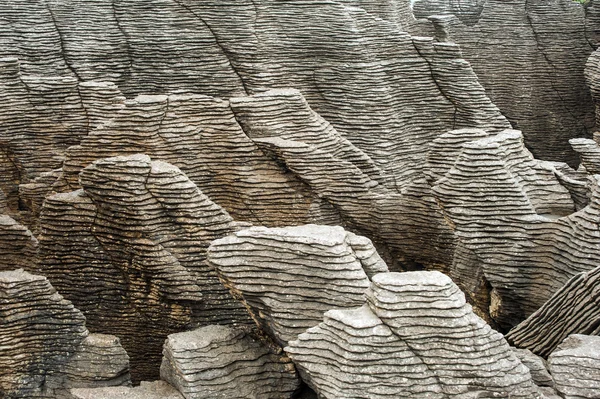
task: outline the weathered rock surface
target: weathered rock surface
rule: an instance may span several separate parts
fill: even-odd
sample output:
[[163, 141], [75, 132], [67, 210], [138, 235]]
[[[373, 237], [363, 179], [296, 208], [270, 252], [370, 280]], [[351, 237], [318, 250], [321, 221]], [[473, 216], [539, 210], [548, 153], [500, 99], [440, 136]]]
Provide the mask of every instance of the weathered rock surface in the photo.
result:
[[119, 387], [97, 388], [80, 388], [72, 389], [70, 392], [74, 399], [184, 399], [181, 393], [167, 383], [163, 381], [146, 382], [142, 381], [139, 387]]
[[449, 278], [438, 272], [409, 272], [405, 273], [384, 273], [376, 275], [367, 294], [367, 304], [357, 309], [332, 310], [327, 312], [323, 322], [302, 334], [285, 349], [299, 369], [304, 380], [323, 398], [386, 397], [427, 397], [432, 398], [465, 397], [500, 397], [529, 398], [540, 397], [528, 371], [513, 353], [503, 337], [473, 313], [459, 289]]
[[546, 360], [534, 354], [527, 349], [522, 349], [511, 347], [512, 350], [515, 355], [529, 370], [533, 381], [537, 386], [544, 387], [554, 387], [554, 381], [548, 370]]
[[549, 356], [548, 361], [549, 368], [555, 381], [557, 390], [565, 399], [592, 399], [598, 397], [600, 390], [600, 337], [575, 334], [570, 336], [561, 343], [553, 353]]
[[208, 263], [216, 269], [224, 285], [232, 291], [233, 295], [244, 303], [261, 329], [270, 334], [275, 341], [283, 345], [322, 320], [323, 313], [330, 309], [356, 307], [364, 302], [364, 292], [369, 286], [369, 277], [388, 269], [368, 239], [356, 236], [340, 227], [305, 225], [296, 227], [278, 228], [252, 227], [213, 242], [208, 250]]
[[467, 3], [466, 12], [475, 11], [476, 20], [461, 13], [457, 16], [445, 15], [431, 16], [438, 41], [459, 43], [463, 57], [472, 64], [472, 66], [486, 92], [515, 128], [523, 131], [526, 145], [537, 158], [577, 164], [578, 160], [568, 144], [569, 139], [579, 137], [590, 138], [594, 128], [594, 109], [583, 73], [587, 59], [594, 50], [592, 44], [596, 45], [591, 37], [593, 21], [589, 21], [584, 7], [571, 0], [509, 0], [487, 0], [483, 1], [422, 1], [414, 6], [419, 9], [419, 4], [429, 5], [437, 9], [436, 2], [463, 10], [463, 3]]
[[0, 340], [2, 347], [0, 354], [0, 394], [2, 398], [56, 398], [69, 397], [66, 392], [69, 388], [78, 387], [116, 386], [130, 384], [128, 356], [114, 336], [89, 335], [85, 325], [85, 317], [57, 292], [45, 277], [30, 274], [21, 269], [0, 272]]
[[165, 343], [163, 361], [161, 367], [161, 377], [179, 390], [186, 399], [239, 398], [254, 398], [261, 399], [290, 398], [299, 387], [300, 382], [293, 364], [287, 356], [274, 353], [260, 341], [252, 337], [242, 330], [224, 326], [213, 325], [186, 332], [169, 335]]
[[44, 273], [64, 296], [71, 300], [86, 315], [88, 328], [94, 332], [114, 334], [120, 338], [131, 359], [133, 380], [157, 377], [163, 342], [167, 335], [199, 325], [226, 323], [251, 323], [247, 312], [219, 282], [216, 274], [205, 262], [207, 248], [211, 241], [234, 231], [237, 227], [227, 212], [211, 201], [177, 168], [164, 162], [154, 161], [144, 154], [98, 160], [83, 170], [80, 177], [82, 190], [52, 196], [47, 199], [41, 218], [40, 253]]
[[569, 336], [573, 334], [600, 335], [600, 266], [591, 271], [579, 274], [571, 279], [559, 290], [541, 307], [527, 319], [518, 325], [507, 334], [507, 339], [517, 347], [526, 348], [539, 355], [546, 357], [556, 350], [559, 344]]
[[35, 264], [38, 248], [38, 241], [28, 229], [9, 216], [0, 214], [0, 271], [5, 271], [17, 269], [25, 269], [29, 271], [35, 270]]
[[[598, 234], [598, 191], [597, 178], [591, 176], [590, 197], [588, 205], [576, 212], [569, 192], [555, 177], [556, 168], [552, 165], [535, 160], [524, 147], [519, 132], [509, 131], [469, 142], [464, 137], [469, 131], [457, 131], [440, 136], [430, 157], [433, 192], [458, 239], [451, 275], [478, 302], [478, 287], [492, 286], [484, 290], [489, 296], [489, 314], [505, 329], [517, 324], [541, 306], [574, 275], [594, 268], [599, 260], [600, 238]], [[448, 154], [459, 153], [454, 162], [449, 159], [444, 165], [437, 161], [442, 156], [434, 156], [436, 150], [445, 153], [444, 147], [454, 147]]]

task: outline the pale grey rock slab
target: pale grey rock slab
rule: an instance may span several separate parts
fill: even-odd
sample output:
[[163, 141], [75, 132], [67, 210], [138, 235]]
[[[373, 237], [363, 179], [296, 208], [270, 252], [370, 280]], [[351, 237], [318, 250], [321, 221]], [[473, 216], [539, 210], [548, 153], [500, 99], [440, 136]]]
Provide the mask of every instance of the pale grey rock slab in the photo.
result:
[[185, 399], [174, 387], [163, 381], [156, 381], [150, 382], [142, 381], [139, 387], [119, 387], [97, 388], [75, 388], [70, 390], [73, 399]]

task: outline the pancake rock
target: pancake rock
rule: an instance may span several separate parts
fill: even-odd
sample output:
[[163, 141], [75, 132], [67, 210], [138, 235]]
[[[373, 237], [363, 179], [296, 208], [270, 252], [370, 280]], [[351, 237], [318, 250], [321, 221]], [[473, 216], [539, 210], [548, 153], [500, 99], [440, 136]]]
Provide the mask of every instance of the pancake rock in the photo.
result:
[[271, 352], [265, 344], [253, 338], [242, 330], [225, 326], [211, 325], [191, 331], [169, 335], [165, 343], [163, 361], [161, 367], [161, 377], [179, 390], [186, 399], [215, 398], [255, 398], [259, 399], [276, 398], [290, 398], [299, 387], [300, 381], [294, 366], [290, 359], [284, 355]]
[[541, 398], [526, 367], [518, 360], [502, 336], [474, 314], [457, 286], [446, 276], [438, 272], [409, 272], [405, 273], [382, 273], [373, 277], [366, 304], [359, 308], [327, 311], [323, 322], [301, 334], [297, 340], [291, 341], [285, 349], [299, 369], [304, 380], [323, 398], [386, 397], [472, 398], [481, 397]]
[[578, 159], [567, 143], [569, 139], [577, 137], [590, 137], [594, 127], [594, 112], [592, 100], [583, 73], [587, 59], [593, 51], [584, 7], [571, 0], [527, 0], [488, 0], [480, 3], [481, 11], [476, 21], [461, 21], [458, 17], [450, 15], [430, 16], [437, 33], [436, 38], [443, 42], [454, 42], [460, 45], [464, 57], [472, 66], [486, 92], [515, 128], [523, 131], [526, 145], [537, 158], [577, 164]]
[[205, 262], [207, 248], [210, 242], [235, 230], [236, 225], [228, 214], [205, 195], [178, 168], [143, 155], [98, 160], [83, 170], [80, 177], [81, 191], [53, 195], [47, 199], [41, 217], [40, 254], [44, 267], [42, 271], [65, 297], [73, 301], [86, 316], [89, 330], [117, 335], [131, 358], [132, 378], [138, 380], [158, 375], [162, 345], [167, 335], [199, 325], [214, 324], [251, 323], [247, 312], [220, 283], [215, 272]]
[[548, 361], [549, 367], [556, 384], [556, 388], [563, 397], [569, 399], [588, 399], [597, 398], [600, 391], [600, 337], [575, 334], [565, 339], [549, 357]]
[[76, 388], [69, 391], [74, 399], [184, 399], [184, 397], [174, 388], [167, 383], [163, 381], [148, 382], [142, 381], [140, 385], [136, 387], [118, 387], [96, 388]]
[[89, 335], [83, 314], [60, 295], [56, 291], [45, 277], [33, 275], [20, 269], [0, 272], [0, 338], [3, 348], [0, 358], [0, 393], [3, 398], [43, 398], [66, 397], [66, 389], [73, 386], [89, 387], [122, 385], [130, 383], [128, 372], [129, 365], [127, 355], [115, 337]]
[[527, 349], [522, 349], [511, 347], [512, 350], [515, 355], [529, 370], [533, 380], [536, 385], [542, 387], [554, 387], [554, 381], [548, 370], [547, 362], [542, 358], [534, 354]]
[[[477, 296], [477, 289], [483, 290], [489, 302], [488, 312], [501, 327], [509, 329], [523, 320], [539, 308], [574, 275], [595, 268], [600, 257], [600, 236], [598, 232], [598, 213], [599, 205], [597, 176], [590, 176], [590, 197], [588, 205], [576, 212], [568, 191], [555, 177], [553, 165], [534, 160], [524, 147], [518, 132], [508, 131], [491, 137], [464, 143], [456, 160], [444, 176], [433, 183], [433, 191], [459, 241], [452, 268], [452, 276], [477, 301], [486, 303]], [[457, 137], [439, 136], [451, 144]], [[441, 176], [433, 166], [432, 173]]]
[[78, 187], [78, 174], [83, 168], [99, 158], [144, 153], [156, 160], [161, 160], [177, 166], [206, 194], [238, 220], [269, 225], [301, 224], [310, 221], [338, 223], [339, 217], [331, 207], [322, 203], [304, 184], [273, 161], [265, 157], [256, 144], [251, 141], [237, 121], [228, 101], [201, 95], [171, 95], [167, 96], [139, 96], [134, 99], [120, 102], [121, 106], [113, 112], [97, 112], [111, 118], [89, 134], [80, 144], [69, 149], [64, 162], [62, 179], [67, 187]]
[[36, 260], [38, 249], [38, 241], [28, 229], [9, 216], [0, 214], [0, 271], [5, 271], [17, 269], [25, 269], [29, 271], [36, 271]]
[[459, 18], [461, 22], [468, 26], [476, 24], [480, 17], [487, 0], [415, 0], [412, 8], [415, 18], [428, 18], [429, 16], [446, 15], [454, 15]]
[[293, 339], [310, 327], [317, 325], [326, 311], [333, 308], [357, 307], [364, 302], [364, 291], [369, 287], [369, 277], [388, 269], [368, 239], [358, 236], [339, 227], [305, 225], [296, 227], [278, 228], [252, 227], [213, 242], [208, 250], [208, 263], [217, 270], [224, 285], [229, 288], [234, 296], [243, 302], [260, 328], [282, 345]]
[[556, 349], [560, 343], [572, 334], [600, 335], [600, 266], [591, 271], [579, 274], [571, 279], [559, 290], [539, 309], [526, 320], [519, 324], [507, 334], [507, 339], [515, 346], [528, 349], [537, 354], [546, 357]]
[[3, 104], [3, 110], [0, 115], [0, 187], [6, 195], [8, 207], [13, 212], [18, 211], [18, 184], [28, 183], [43, 172], [59, 168], [64, 160], [64, 153], [67, 148], [78, 143], [87, 132], [88, 122], [78, 90], [78, 80], [72, 77], [56, 76], [52, 73], [46, 76], [25, 76], [21, 74], [18, 58], [0, 58], [0, 98]]

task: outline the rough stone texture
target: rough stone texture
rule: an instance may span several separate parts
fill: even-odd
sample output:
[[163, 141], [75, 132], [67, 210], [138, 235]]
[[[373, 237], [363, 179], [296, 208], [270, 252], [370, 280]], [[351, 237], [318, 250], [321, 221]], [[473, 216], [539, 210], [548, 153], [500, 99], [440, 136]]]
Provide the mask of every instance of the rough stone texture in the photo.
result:
[[[583, 72], [587, 59], [594, 50], [586, 17], [586, 9], [572, 0], [487, 0], [483, 2], [471, 1], [467, 4], [479, 3], [482, 8], [476, 21], [462, 21], [457, 16], [443, 15], [430, 17], [435, 26], [437, 39], [443, 42], [454, 42], [460, 45], [464, 58], [469, 61], [490, 98], [494, 102], [515, 128], [523, 131], [526, 145], [538, 159], [568, 162], [573, 165], [579, 161], [567, 143], [569, 139], [577, 137], [590, 137], [594, 127], [594, 111], [589, 91], [586, 86]], [[445, 1], [453, 7], [461, 2]]]
[[146, 382], [142, 381], [139, 387], [119, 387], [97, 388], [80, 388], [72, 389], [70, 392], [74, 399], [184, 399], [181, 393], [167, 383], [163, 381]]
[[528, 349], [541, 356], [546, 357], [556, 349], [559, 344], [569, 336], [573, 334], [600, 335], [600, 266], [591, 271], [579, 274], [571, 279], [559, 290], [541, 307], [527, 319], [510, 331], [507, 335], [507, 339], [516, 346]]
[[575, 334], [566, 338], [548, 358], [548, 365], [556, 384], [556, 388], [561, 395], [566, 399], [591, 399], [598, 398], [600, 390], [600, 337]]
[[161, 368], [161, 377], [179, 390], [186, 399], [237, 398], [241, 399], [250, 398], [263, 399], [274, 398], [290, 398], [299, 387], [300, 383], [295, 367], [287, 356], [274, 353], [262, 342], [252, 337], [242, 330], [225, 326], [211, 325], [187, 332], [172, 334], [166, 340], [163, 352], [164, 356]]
[[64, 397], [66, 389], [75, 386], [89, 387], [121, 385], [130, 384], [128, 370], [128, 357], [116, 338], [108, 336], [89, 335], [85, 325], [85, 319], [81, 312], [73, 307], [72, 303], [60, 296], [45, 277], [30, 274], [21, 269], [0, 272], [0, 342], [3, 349], [0, 355], [0, 397], [8, 399], [13, 398]]
[[460, 21], [469, 26], [476, 24], [478, 22], [487, 0], [416, 0], [412, 6], [413, 13], [416, 18], [427, 18], [433, 15], [454, 15], [460, 19]]
[[83, 170], [80, 177], [83, 190], [51, 196], [47, 199], [41, 218], [40, 253], [44, 273], [64, 296], [71, 300], [86, 315], [88, 328], [94, 332], [114, 334], [120, 338], [131, 359], [133, 381], [157, 377], [163, 342], [167, 335], [199, 325], [226, 323], [252, 323], [246, 311], [219, 282], [216, 273], [205, 264], [206, 250], [211, 241], [234, 231], [237, 227], [229, 215], [199, 190], [178, 168], [160, 161], [153, 161], [145, 154], [99, 160]]
[[278, 228], [255, 227], [240, 231], [212, 243], [208, 250], [208, 261], [217, 271], [224, 284], [231, 290], [233, 295], [244, 303], [261, 329], [270, 334], [275, 341], [283, 345], [307, 329], [319, 323], [324, 312], [333, 308], [356, 307], [364, 302], [364, 291], [369, 287], [369, 277], [379, 272], [387, 271], [387, 267], [366, 238], [356, 236], [340, 227], [305, 225], [296, 227]]
[[[458, 239], [451, 275], [477, 303], [489, 303], [487, 311], [498, 324], [507, 329], [517, 324], [540, 307], [572, 276], [595, 267], [599, 259], [600, 237], [598, 233], [598, 189], [596, 177], [591, 177], [591, 198], [588, 205], [576, 212], [569, 191], [556, 179], [554, 165], [535, 160], [523, 146], [520, 134], [514, 131], [508, 131], [485, 138], [479, 138], [481, 133], [462, 130], [442, 135], [432, 146], [429, 174], [433, 185], [433, 192]], [[445, 155], [449, 155], [444, 164], [438, 161]], [[474, 137], [475, 141], [468, 141], [469, 134]]]
[[20, 268], [32, 271], [36, 269], [35, 265], [38, 248], [38, 241], [28, 229], [14, 220], [10, 216], [0, 214], [0, 271], [6, 271]]
[[474, 314], [457, 286], [446, 276], [438, 272], [408, 272], [404, 273], [382, 273], [375, 276], [367, 295], [367, 304], [360, 308], [327, 311], [323, 322], [302, 334], [285, 349], [299, 369], [304, 380], [323, 398], [352, 398], [359, 397], [382, 398], [396, 397], [461, 398], [492, 397], [541, 398], [527, 369], [515, 356], [502, 336]]
[[529, 369], [533, 382], [540, 387], [554, 387], [554, 382], [551, 375], [549, 373], [546, 362], [544, 359], [534, 354], [527, 349], [522, 349], [511, 347], [512, 350], [516, 357]]

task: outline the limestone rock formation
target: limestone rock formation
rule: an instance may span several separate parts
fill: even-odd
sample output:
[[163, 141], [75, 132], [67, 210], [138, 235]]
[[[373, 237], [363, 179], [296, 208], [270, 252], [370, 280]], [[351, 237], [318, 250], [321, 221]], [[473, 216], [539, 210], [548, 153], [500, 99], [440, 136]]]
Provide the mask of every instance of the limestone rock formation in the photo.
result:
[[99, 160], [83, 170], [80, 177], [81, 191], [53, 195], [47, 199], [41, 217], [40, 254], [43, 272], [63, 295], [72, 301], [86, 315], [88, 328], [94, 332], [116, 334], [131, 358], [133, 380], [149, 379], [157, 376], [163, 342], [167, 335], [199, 325], [226, 323], [250, 323], [247, 312], [219, 282], [216, 274], [205, 262], [207, 248], [211, 241], [234, 231], [237, 227], [227, 212], [211, 201], [177, 167], [153, 160], [143, 154]]
[[85, 317], [56, 291], [45, 277], [34, 275], [19, 269], [0, 272], [0, 340], [2, 347], [0, 354], [0, 394], [2, 398], [56, 398], [69, 397], [66, 392], [69, 388], [76, 387], [116, 386], [130, 384], [128, 356], [115, 337], [89, 334], [85, 326]]
[[184, 399], [184, 397], [174, 388], [164, 381], [146, 382], [142, 381], [140, 385], [136, 387], [119, 387], [97, 388], [78, 388], [70, 390], [73, 399]]
[[515, 355], [529, 370], [533, 381], [537, 386], [544, 387], [554, 387], [554, 381], [548, 370], [547, 364], [545, 360], [526, 349], [522, 349], [511, 347], [512, 350]]
[[507, 334], [507, 339], [517, 347], [528, 349], [537, 354], [546, 357], [556, 350], [560, 343], [573, 334], [600, 335], [600, 266], [591, 271], [579, 274], [571, 279], [559, 290], [541, 307], [527, 319], [518, 325]]
[[[473, 134], [474, 141], [467, 141], [468, 131], [459, 131], [440, 136], [432, 152], [439, 151], [445, 155], [445, 147], [454, 147], [448, 154], [457, 153], [454, 162], [449, 159], [445, 165], [435, 161], [441, 157], [430, 155], [433, 192], [458, 239], [451, 275], [476, 300], [478, 287], [484, 287], [488, 297], [490, 314], [503, 328], [511, 328], [540, 307], [572, 276], [595, 267], [599, 255], [600, 237], [597, 233], [598, 188], [596, 178], [591, 176], [590, 197], [588, 205], [576, 212], [569, 192], [555, 176], [555, 169], [553, 165], [535, 160], [525, 148], [518, 132], [508, 131], [485, 138], [479, 138], [479, 134]], [[568, 256], [563, 248], [569, 248]]]
[[412, 8], [415, 18], [427, 18], [431, 16], [444, 15], [454, 15], [459, 18], [462, 23], [469, 26], [476, 24], [478, 22], [487, 0], [415, 0]]
[[564, 398], [571, 399], [590, 399], [597, 398], [600, 391], [600, 337], [575, 334], [565, 339], [549, 357], [548, 362], [550, 371], [556, 383], [556, 389]]
[[374, 277], [367, 295], [367, 303], [359, 308], [327, 311], [323, 322], [302, 334], [285, 349], [299, 369], [304, 380], [323, 398], [386, 397], [472, 398], [479, 397], [499, 397], [530, 398], [541, 397], [532, 381], [528, 370], [516, 357], [502, 336], [474, 314], [457, 286], [446, 276], [438, 272], [409, 272], [405, 273], [381, 273]]
[[536, 0], [436, 1], [432, 2], [428, 0], [415, 4], [417, 11], [422, 3], [425, 9], [428, 5], [442, 3], [455, 10], [467, 4], [467, 16], [474, 5], [475, 19], [463, 15], [433, 15], [429, 18], [435, 24], [436, 37], [439, 41], [458, 43], [465, 59], [470, 62], [487, 94], [516, 129], [523, 131], [526, 145], [537, 158], [577, 164], [578, 160], [568, 144], [569, 139], [579, 137], [591, 138], [594, 127], [594, 110], [583, 72], [588, 58], [597, 44], [591, 41], [585, 8], [571, 0]]
[[17, 269], [27, 269], [29, 272], [35, 270], [35, 264], [38, 248], [38, 241], [28, 229], [9, 216], [0, 214], [0, 271], [7, 271]]
[[216, 269], [225, 286], [244, 303], [261, 329], [270, 334], [275, 341], [283, 345], [322, 320], [322, 316], [328, 309], [355, 307], [364, 302], [364, 291], [369, 287], [369, 277], [388, 269], [368, 240], [363, 237], [358, 237], [340, 227], [305, 225], [296, 227], [278, 228], [252, 227], [213, 242], [208, 250], [208, 263]]
[[211, 325], [187, 332], [169, 335], [165, 343], [163, 361], [161, 367], [161, 377], [179, 390], [186, 399], [237, 398], [241, 399], [248, 398], [264, 399], [273, 398], [290, 398], [300, 385], [296, 370], [290, 359], [284, 355], [271, 352], [268, 347], [242, 330], [223, 326]]

